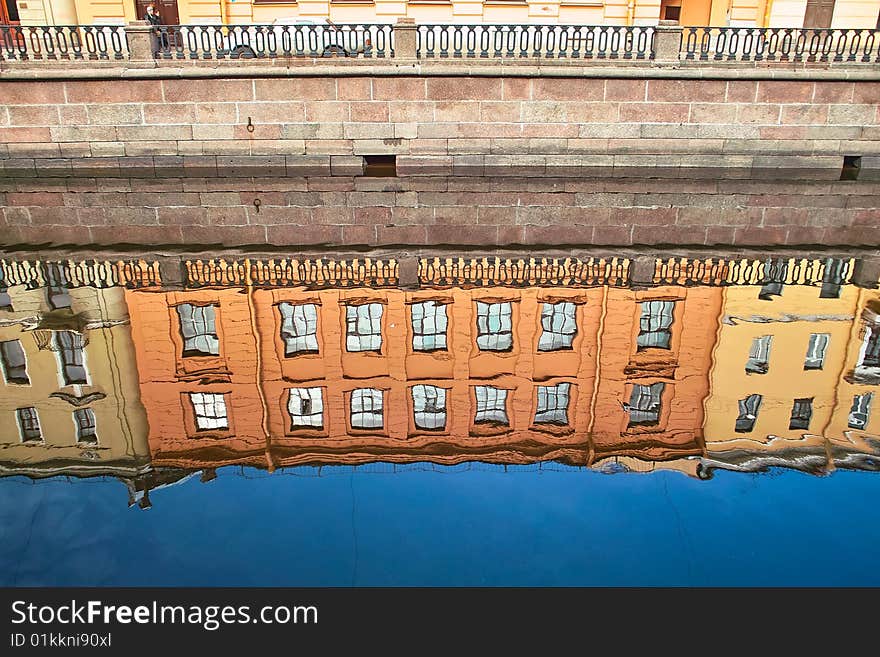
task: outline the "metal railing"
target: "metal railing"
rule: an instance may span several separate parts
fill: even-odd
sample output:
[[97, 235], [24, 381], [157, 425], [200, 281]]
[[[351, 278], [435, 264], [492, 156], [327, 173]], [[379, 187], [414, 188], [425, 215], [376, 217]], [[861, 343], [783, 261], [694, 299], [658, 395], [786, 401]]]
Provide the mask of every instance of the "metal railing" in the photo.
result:
[[560, 59], [652, 59], [654, 27], [644, 26], [535, 25], [441, 24], [424, 24], [417, 27], [416, 53], [419, 58], [531, 58]]
[[154, 48], [157, 59], [248, 59], [252, 58], [361, 56], [367, 58], [387, 58], [393, 56], [393, 29], [391, 24], [294, 24], [290, 25], [190, 25], [160, 26], [156, 28]]
[[838, 29], [684, 27], [682, 33], [682, 59], [694, 61], [815, 62], [880, 62], [880, 30]]
[[128, 58], [127, 36], [124, 27], [120, 25], [22, 26], [18, 25], [0, 25], [0, 60], [122, 60]]

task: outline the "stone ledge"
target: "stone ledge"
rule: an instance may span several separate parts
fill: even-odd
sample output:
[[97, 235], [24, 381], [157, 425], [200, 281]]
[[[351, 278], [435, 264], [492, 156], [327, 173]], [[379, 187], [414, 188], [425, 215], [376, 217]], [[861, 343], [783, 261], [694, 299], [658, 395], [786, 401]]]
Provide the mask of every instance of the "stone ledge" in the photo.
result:
[[632, 62], [623, 67], [616, 62], [599, 63], [565, 62], [546, 60], [499, 60], [495, 63], [478, 60], [458, 60], [453, 63], [446, 62], [391, 60], [381, 63], [371, 60], [341, 61], [329, 64], [314, 60], [292, 63], [279, 59], [268, 65], [260, 60], [255, 63], [196, 60], [183, 64], [175, 61], [135, 66], [128, 63], [96, 63], [84, 69], [80, 62], [3, 62], [0, 81], [159, 79], [343, 77], [500, 77], [654, 79], [845, 81], [880, 81], [880, 68], [871, 64], [833, 65], [825, 67], [783, 65], [758, 67], [744, 63], [724, 65], [686, 63], [674, 66], [659, 66], [649, 62]]

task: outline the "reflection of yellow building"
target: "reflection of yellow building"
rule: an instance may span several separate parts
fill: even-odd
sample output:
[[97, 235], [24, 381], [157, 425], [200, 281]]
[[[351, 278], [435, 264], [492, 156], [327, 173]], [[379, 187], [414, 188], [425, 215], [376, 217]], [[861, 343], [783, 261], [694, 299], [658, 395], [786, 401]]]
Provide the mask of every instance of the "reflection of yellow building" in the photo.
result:
[[[876, 383], [851, 381], [860, 353], [864, 353], [867, 299], [876, 297], [876, 293], [836, 283], [833, 269], [836, 265], [838, 282], [846, 276], [847, 263], [826, 264], [814, 269], [814, 285], [790, 285], [796, 263], [792, 261], [776, 261], [777, 273], [769, 275], [763, 285], [732, 287], [724, 289], [724, 312], [716, 344], [712, 376], [712, 391], [706, 402], [705, 447], [710, 458], [735, 458], [733, 454], [795, 455], [803, 459], [815, 459], [824, 468], [830, 447], [853, 433], [848, 427], [854, 396], [877, 390]], [[877, 433], [880, 417], [875, 405], [865, 420], [863, 429]], [[876, 454], [867, 438], [855, 445], [849, 443], [848, 448]]]
[[[155, 0], [154, 4], [167, 24], [216, 24], [271, 23], [275, 20], [319, 20], [326, 17], [340, 23], [392, 23], [407, 16], [419, 23], [526, 23], [636, 25], [656, 24], [661, 19], [679, 20], [683, 25], [798, 27], [873, 28], [877, 23], [880, 0], [714, 0], [550, 0], [545, 2], [501, 1], [468, 2], [433, 0], [403, 2], [388, 0], [352, 0], [340, 1], [302, 0], [298, 3], [273, 0], [223, 0], [219, 2], [204, 2], [193, 0]], [[17, 0], [17, 13], [24, 24], [119, 24], [142, 16], [149, 0]], [[12, 0], [0, 0], [0, 4], [16, 2]]]
[[135, 360], [123, 290], [118, 287], [101, 288], [71, 285], [71, 273], [65, 265], [1, 262], [6, 289], [0, 288], [0, 431], [0, 473], [45, 476], [56, 474], [113, 474], [132, 477], [148, 465], [147, 427], [145, 414], [139, 400]]

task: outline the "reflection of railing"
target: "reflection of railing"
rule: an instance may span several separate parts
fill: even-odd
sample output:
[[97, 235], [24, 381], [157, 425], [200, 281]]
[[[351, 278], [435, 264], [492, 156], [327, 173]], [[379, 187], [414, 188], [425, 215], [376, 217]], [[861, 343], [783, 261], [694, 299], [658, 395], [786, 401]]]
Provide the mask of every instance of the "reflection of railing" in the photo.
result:
[[[670, 258], [666, 260], [656, 260], [653, 282], [657, 284], [686, 285], [760, 285], [769, 280], [776, 280], [780, 283], [791, 285], [818, 285], [831, 282], [837, 285], [849, 284], [854, 270], [855, 259], [812, 259], [800, 258], [764, 260], [747, 259], [733, 260], [710, 258], [706, 259]], [[778, 274], [773, 273], [778, 269]]]
[[54, 261], [0, 260], [0, 278], [5, 286], [24, 285], [31, 289], [57, 284], [53, 279], [56, 275], [48, 273], [48, 264], [54, 266], [65, 288], [92, 287], [100, 288], [119, 287], [140, 288], [161, 286], [161, 278], [158, 262], [134, 261]]
[[619, 286], [627, 284], [629, 279], [629, 260], [621, 258], [592, 258], [585, 260], [570, 258], [511, 259], [491, 258], [434, 258], [420, 260], [419, 279], [421, 284], [430, 287], [473, 286], [505, 286], [522, 287], [538, 285], [547, 286], [580, 286], [607, 285]]
[[832, 29], [702, 27], [685, 27], [682, 34], [682, 55], [685, 60], [709, 61], [826, 62], [880, 62], [880, 30]]
[[431, 58], [494, 58], [651, 59], [654, 28], [645, 26], [534, 25], [441, 24], [418, 25], [416, 50], [418, 57]]
[[162, 59], [232, 59], [296, 57], [362, 56], [368, 58], [384, 58], [393, 56], [392, 29], [391, 24], [338, 24], [328, 25], [306, 24], [286, 25], [218, 25], [160, 26], [156, 28], [155, 44], [156, 56]]
[[207, 260], [185, 261], [187, 287], [233, 286], [254, 285], [272, 287], [302, 286], [328, 288], [340, 288], [360, 286], [377, 287], [392, 287], [398, 284], [397, 263], [393, 260], [353, 259], [349, 261], [338, 261], [318, 258], [313, 260], [282, 259], [263, 261], [251, 261], [248, 272], [248, 261]]
[[128, 59], [127, 36], [123, 26], [113, 25], [26, 26], [13, 25], [0, 25], [0, 60], [117, 60]]

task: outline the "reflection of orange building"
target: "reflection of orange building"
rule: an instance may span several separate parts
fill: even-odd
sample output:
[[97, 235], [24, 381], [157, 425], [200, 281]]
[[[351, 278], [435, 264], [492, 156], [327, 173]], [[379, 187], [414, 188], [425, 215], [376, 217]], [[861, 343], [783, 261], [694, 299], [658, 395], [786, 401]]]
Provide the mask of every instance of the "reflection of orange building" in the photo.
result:
[[[175, 292], [129, 292], [127, 297], [138, 356], [142, 397], [151, 425], [150, 445], [155, 464], [268, 463], [269, 467], [323, 461], [344, 454], [346, 463], [370, 460], [408, 461], [424, 459], [447, 463], [471, 460], [522, 462], [552, 459], [584, 464], [615, 454], [661, 459], [701, 453], [702, 401], [708, 392], [707, 372], [720, 306], [720, 292], [711, 288], [662, 287], [640, 293], [601, 285], [590, 287], [527, 287], [457, 286], [412, 291], [371, 287], [311, 290], [306, 287], [256, 287], [238, 284]], [[658, 398], [634, 402], [636, 388], [653, 388]]]

